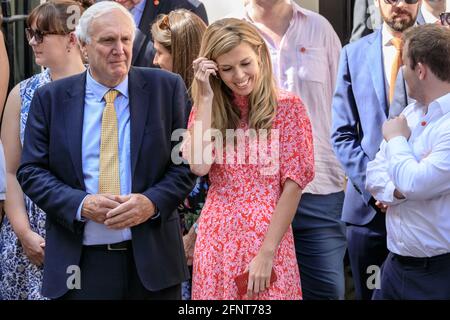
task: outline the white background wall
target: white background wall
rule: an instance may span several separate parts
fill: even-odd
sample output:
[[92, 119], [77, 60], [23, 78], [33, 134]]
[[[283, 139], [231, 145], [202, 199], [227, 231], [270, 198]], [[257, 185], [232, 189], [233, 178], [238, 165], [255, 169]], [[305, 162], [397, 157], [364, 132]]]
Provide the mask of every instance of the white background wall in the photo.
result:
[[[229, 15], [233, 15], [242, 14], [244, 6], [244, 0], [201, 0], [204, 4], [207, 11], [208, 17], [210, 23], [216, 20], [224, 17]], [[305, 8], [318, 12], [319, 4], [319, 0], [294, 0], [298, 3]]]

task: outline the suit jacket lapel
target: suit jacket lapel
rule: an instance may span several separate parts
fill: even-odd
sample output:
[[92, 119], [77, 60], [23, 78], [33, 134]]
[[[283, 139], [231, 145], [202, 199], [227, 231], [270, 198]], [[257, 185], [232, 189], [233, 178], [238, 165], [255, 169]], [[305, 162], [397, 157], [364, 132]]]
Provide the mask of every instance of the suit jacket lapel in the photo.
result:
[[82, 167], [82, 156], [81, 152], [82, 146], [82, 135], [84, 111], [85, 88], [86, 82], [86, 72], [74, 77], [73, 86], [66, 91], [67, 97], [63, 102], [64, 110], [64, 115], [68, 146], [76, 175], [83, 189], [85, 189]]
[[135, 170], [141, 145], [147, 118], [147, 114], [151, 104], [148, 89], [144, 90], [147, 83], [144, 78], [140, 76], [138, 72], [132, 67], [129, 73], [129, 95], [130, 97], [129, 102], [131, 127], [130, 132], [131, 130], [130, 144], [132, 177], [134, 177]]
[[377, 35], [374, 40], [369, 47], [367, 59], [366, 61], [368, 70], [371, 75], [373, 83], [373, 87], [381, 107], [385, 114], [388, 112], [387, 103], [386, 86], [384, 68], [382, 46], [382, 35], [381, 31], [377, 31]]

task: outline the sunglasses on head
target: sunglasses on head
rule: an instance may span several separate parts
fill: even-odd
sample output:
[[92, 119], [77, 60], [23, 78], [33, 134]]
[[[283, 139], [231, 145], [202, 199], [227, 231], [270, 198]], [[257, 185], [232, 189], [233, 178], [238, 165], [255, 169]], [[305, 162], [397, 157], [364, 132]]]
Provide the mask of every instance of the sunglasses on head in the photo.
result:
[[49, 35], [64, 35], [64, 33], [57, 32], [45, 31], [35, 30], [31, 28], [26, 28], [25, 31], [26, 37], [29, 42], [34, 36], [34, 38], [37, 44], [39, 44], [43, 42], [44, 36]]
[[[388, 4], [392, 5], [397, 4], [402, 0], [385, 0], [383, 1], [387, 4]], [[403, 0], [406, 4], [417, 4], [419, 0]]]
[[445, 12], [440, 14], [440, 20], [442, 25], [445, 26], [450, 26], [450, 12]]
[[170, 24], [169, 17], [168, 15], [164, 15], [164, 16], [161, 20], [160, 25], [159, 23], [159, 28], [162, 30], [167, 30], [171, 31], [170, 28]]

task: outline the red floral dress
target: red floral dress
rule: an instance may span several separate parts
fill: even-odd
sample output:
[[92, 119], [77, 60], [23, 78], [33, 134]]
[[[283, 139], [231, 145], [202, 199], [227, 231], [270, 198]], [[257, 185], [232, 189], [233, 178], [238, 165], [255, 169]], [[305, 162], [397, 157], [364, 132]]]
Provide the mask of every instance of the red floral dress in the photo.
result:
[[[230, 148], [224, 148], [223, 162], [215, 161], [212, 165], [209, 173], [210, 189], [198, 223], [198, 231], [194, 254], [192, 288], [192, 299], [247, 299], [238, 294], [234, 278], [243, 272], [258, 252], [266, 234], [273, 212], [282, 192], [283, 185], [287, 178], [293, 180], [303, 189], [313, 179], [314, 173], [313, 145], [310, 122], [304, 106], [299, 98], [287, 92], [279, 92], [277, 112], [272, 128], [272, 135], [278, 134], [279, 138], [268, 144], [267, 152], [260, 152], [255, 162], [255, 153], [245, 151], [245, 161], [236, 161], [237, 156], [224, 155]], [[290, 226], [281, 241], [275, 254], [273, 264], [277, 279], [267, 290], [252, 298], [256, 299], [302, 299], [299, 272], [296, 257], [292, 230]], [[234, 102], [241, 112], [241, 127], [244, 131], [248, 130], [248, 103], [246, 98], [235, 98]], [[246, 150], [260, 150], [260, 141], [245, 137]], [[271, 157], [271, 151], [277, 149], [279, 156]], [[189, 126], [193, 123], [195, 107], [189, 121]]]

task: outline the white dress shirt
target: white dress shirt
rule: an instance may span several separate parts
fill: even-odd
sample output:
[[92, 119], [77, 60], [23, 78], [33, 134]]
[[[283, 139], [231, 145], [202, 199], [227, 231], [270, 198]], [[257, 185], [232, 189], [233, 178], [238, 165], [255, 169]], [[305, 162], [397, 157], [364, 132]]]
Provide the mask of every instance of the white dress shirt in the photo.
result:
[[439, 22], [440, 19], [435, 17], [434, 15], [425, 8], [426, 7], [422, 5], [420, 10], [421, 10], [422, 15], [425, 21], [425, 23], [429, 24], [433, 24]]
[[[375, 159], [368, 163], [366, 187], [377, 200], [389, 205], [386, 215], [387, 245], [390, 251], [403, 256], [424, 257], [430, 257], [450, 252], [450, 102], [450, 93], [432, 102], [428, 108], [428, 112], [424, 114], [425, 107], [416, 102], [408, 106], [402, 113], [406, 116], [411, 132], [409, 140], [402, 136], [393, 138], [387, 143], [383, 141]], [[393, 195], [395, 189], [399, 190], [407, 199], [398, 201]]]
[[392, 34], [388, 29], [388, 28], [385, 23], [383, 23], [382, 28], [382, 47], [384, 67], [386, 79], [388, 85], [390, 88], [391, 75], [391, 71], [392, 67], [397, 51], [391, 41], [394, 38]]

